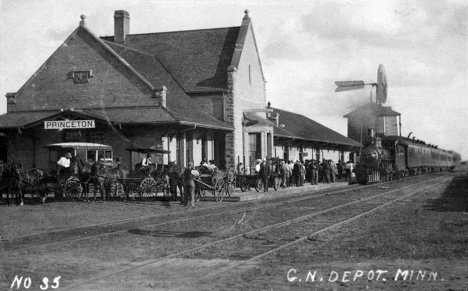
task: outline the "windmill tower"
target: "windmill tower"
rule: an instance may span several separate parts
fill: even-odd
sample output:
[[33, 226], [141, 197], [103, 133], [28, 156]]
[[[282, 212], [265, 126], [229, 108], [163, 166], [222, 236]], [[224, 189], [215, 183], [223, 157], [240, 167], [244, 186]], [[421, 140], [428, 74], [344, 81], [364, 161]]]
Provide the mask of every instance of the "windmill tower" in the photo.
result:
[[[348, 137], [360, 143], [365, 143], [374, 138], [374, 134], [381, 136], [390, 136], [401, 135], [401, 114], [392, 110], [389, 106], [387, 107], [382, 105], [387, 101], [387, 92], [388, 85], [384, 66], [380, 64], [377, 74], [377, 83], [364, 83], [364, 81], [336, 81], [335, 83], [337, 86], [335, 92], [340, 92], [352, 90], [361, 89], [365, 86], [372, 86], [370, 96], [370, 102], [343, 116], [348, 119]], [[375, 101], [373, 99], [373, 90], [375, 86]], [[398, 115], [400, 117], [400, 121], [396, 120]]]

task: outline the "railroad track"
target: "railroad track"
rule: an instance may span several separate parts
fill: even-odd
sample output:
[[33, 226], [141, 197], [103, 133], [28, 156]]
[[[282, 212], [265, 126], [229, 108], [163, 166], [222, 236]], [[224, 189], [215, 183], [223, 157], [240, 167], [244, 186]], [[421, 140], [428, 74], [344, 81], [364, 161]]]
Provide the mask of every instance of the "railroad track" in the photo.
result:
[[[140, 229], [151, 228], [167, 224], [183, 222], [195, 219], [201, 219], [221, 215], [231, 214], [250, 211], [259, 210], [280, 205], [304, 201], [321, 197], [342, 194], [353, 191], [358, 191], [375, 187], [375, 185], [367, 185], [363, 186], [356, 186], [345, 189], [328, 189], [312, 196], [308, 193], [302, 193], [292, 197], [281, 197], [267, 200], [263, 200], [256, 203], [262, 205], [252, 205], [251, 201], [240, 202], [233, 205], [217, 204], [212, 207], [207, 207], [178, 211], [111, 222], [95, 224], [27, 235], [3, 239], [3, 245], [6, 250], [13, 251], [17, 250], [22, 251], [61, 245], [66, 243], [79, 242], [107, 236], [120, 234], [136, 228]], [[157, 220], [163, 218], [167, 218], [172, 216], [183, 217], [161, 222], [152, 223], [151, 220]], [[405, 179], [378, 184], [379, 187], [400, 181], [405, 181]], [[208, 210], [213, 211], [207, 214], [202, 214]], [[200, 215], [191, 216], [200, 212]]]
[[[229, 243], [239, 240], [243, 241], [242, 245], [247, 244], [250, 249], [256, 249], [248, 259], [233, 263], [228, 264], [215, 272], [210, 274], [209, 277], [234, 269], [242, 265], [250, 263], [271, 254], [282, 250], [318, 234], [340, 226], [347, 223], [354, 221], [391, 204], [444, 183], [450, 179], [444, 177], [440, 177], [432, 180], [435, 182], [421, 189], [414, 190], [413, 188], [430, 181], [425, 181], [400, 188], [383, 192], [363, 198], [297, 217], [263, 227], [247, 232], [232, 236], [185, 250], [157, 258], [129, 267], [103, 272], [95, 276], [78, 281], [65, 286], [65, 290], [71, 290], [78, 287], [83, 287], [83, 285], [123, 273], [132, 275], [131, 273], [154, 264], [163, 265], [172, 259], [186, 256], [195, 252], [199, 253], [209, 248], [211, 252], [216, 253], [213, 247], [220, 246], [224, 246]], [[286, 234], [297, 238], [289, 242], [275, 242], [275, 244], [265, 245], [261, 243], [262, 239], [252, 239], [254, 234], [259, 233], [263, 233], [263, 240], [271, 241], [265, 233], [273, 230], [283, 233], [287, 230], [293, 230]], [[337, 218], [333, 221], [330, 220], [322, 222], [315, 220], [313, 224], [316, 229], [310, 233], [310, 228], [311, 224], [296, 224], [299, 222], [306, 221], [321, 215], [328, 214], [346, 208], [347, 214]], [[292, 223], [296, 223], [294, 228], [284, 228]], [[274, 237], [277, 235], [273, 232], [269, 234]]]
[[[123, 224], [125, 223], [150, 219], [173, 215], [177, 215], [189, 213], [194, 213], [206, 210], [207, 209], [228, 208], [232, 208], [232, 205], [220, 204], [216, 204], [216, 206], [204, 207], [200, 208], [164, 213], [127, 219], [123, 219], [110, 222], [92, 224], [43, 232], [39, 232], [20, 236], [10, 237], [4, 237], [3, 241], [18, 241], [22, 239], [28, 239], [36, 236], [53, 235], [53, 234], [95, 227], [115, 225]], [[283, 200], [290, 201], [298, 201], [302, 199], [310, 199], [310, 192], [301, 192], [303, 193], [293, 194], [287, 197], [283, 197], [264, 199], [258, 202], [273, 203], [282, 203]], [[358, 185], [353, 185], [352, 188], [342, 189], [326, 189], [319, 192], [319, 195], [315, 195], [312, 197], [321, 197], [327, 195], [332, 195], [337, 193], [346, 193], [346, 192], [374, 187], [376, 185], [366, 185], [362, 186]], [[381, 183], [378, 185], [384, 185], [402, 181], [414, 179], [422, 176], [415, 176], [397, 180]], [[122, 203], [150, 205], [155, 204], [152, 202], [124, 202]], [[252, 204], [252, 201], [242, 201], [240, 202], [236, 202], [236, 205]], [[291, 196], [294, 197], [296, 196], [300, 198], [291, 199]], [[304, 198], [303, 196], [309, 196]]]

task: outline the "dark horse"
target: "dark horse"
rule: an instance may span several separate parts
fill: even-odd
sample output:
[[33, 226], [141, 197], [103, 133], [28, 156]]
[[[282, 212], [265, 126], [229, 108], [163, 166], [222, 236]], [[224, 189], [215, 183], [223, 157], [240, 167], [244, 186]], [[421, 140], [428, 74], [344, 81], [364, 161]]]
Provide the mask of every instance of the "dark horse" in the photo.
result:
[[15, 205], [24, 205], [24, 194], [28, 188], [33, 196], [34, 196], [36, 190], [42, 197], [42, 202], [46, 201], [45, 200], [41, 185], [45, 176], [45, 170], [35, 168], [29, 171], [24, 171], [23, 167], [21, 163], [13, 163], [8, 166], [2, 162], [0, 166], [2, 174], [1, 175], [1, 184], [2, 190], [6, 188], [7, 190], [7, 202], [8, 206], [10, 203], [9, 199], [10, 195], [15, 197]]
[[[108, 168], [104, 163], [97, 162], [92, 165], [90, 175], [90, 179], [88, 185], [91, 183], [93, 184], [94, 192], [94, 201], [96, 201], [96, 192], [99, 191], [104, 202], [110, 194], [116, 195], [118, 190], [117, 188], [111, 189], [117, 185], [116, 183], [118, 178], [123, 178], [127, 175], [127, 171], [124, 170], [119, 166], [115, 168]], [[88, 200], [89, 192], [89, 188], [86, 188], [86, 197]]]

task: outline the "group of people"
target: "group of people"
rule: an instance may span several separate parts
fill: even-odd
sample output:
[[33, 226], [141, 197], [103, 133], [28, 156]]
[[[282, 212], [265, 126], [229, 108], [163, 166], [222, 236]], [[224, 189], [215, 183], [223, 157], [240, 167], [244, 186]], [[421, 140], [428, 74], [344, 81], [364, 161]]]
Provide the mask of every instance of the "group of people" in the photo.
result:
[[[354, 175], [353, 171], [354, 165], [351, 161], [346, 162], [346, 163], [340, 160], [336, 163], [331, 160], [323, 159], [321, 163], [316, 160], [307, 160], [303, 162], [299, 160], [292, 160], [288, 161], [280, 160], [279, 165], [279, 173], [282, 181], [280, 186], [283, 188], [294, 186], [303, 186], [306, 182], [310, 182], [313, 186], [319, 183], [333, 183], [338, 180], [344, 179], [346, 181], [350, 181]], [[276, 171], [275, 166], [270, 160], [264, 159], [257, 159], [253, 174], [258, 174], [262, 179], [264, 186], [264, 191], [268, 191], [268, 180], [271, 175], [271, 173]], [[244, 168], [243, 164], [241, 162], [237, 168], [238, 173], [245, 174], [250, 174], [249, 170]]]

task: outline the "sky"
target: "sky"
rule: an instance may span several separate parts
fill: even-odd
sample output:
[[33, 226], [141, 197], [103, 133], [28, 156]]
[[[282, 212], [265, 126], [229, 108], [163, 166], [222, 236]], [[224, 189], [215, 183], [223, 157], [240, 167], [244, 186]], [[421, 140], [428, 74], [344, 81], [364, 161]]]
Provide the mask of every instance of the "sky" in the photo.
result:
[[[80, 15], [85, 14], [88, 28], [98, 36], [113, 35], [113, 15], [115, 10], [127, 10], [130, 14], [130, 34], [240, 26], [245, 8], [249, 10], [266, 81], [267, 100], [275, 107], [304, 115], [347, 136], [347, 120], [343, 116], [370, 100], [371, 88], [335, 93], [335, 80], [362, 80], [376, 83], [379, 64], [384, 64], [388, 82], [388, 96], [385, 104], [401, 114], [403, 137], [412, 132], [412, 136], [445, 149], [452, 149], [461, 153], [464, 160], [468, 159], [468, 0], [451, 0], [429, 1], [424, 0], [352, 1], [338, 0], [304, 1], [268, 0], [205, 1], [111, 0], [104, 1], [90, 0], [0, 0], [0, 93], [17, 92], [22, 86], [79, 25]], [[6, 97], [0, 97], [0, 114], [6, 113]]]

